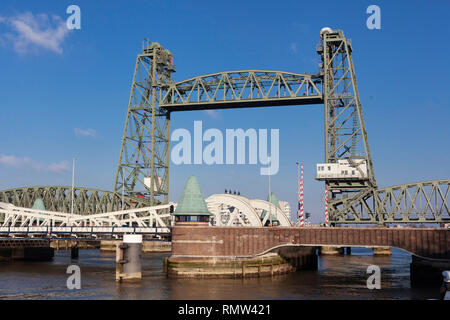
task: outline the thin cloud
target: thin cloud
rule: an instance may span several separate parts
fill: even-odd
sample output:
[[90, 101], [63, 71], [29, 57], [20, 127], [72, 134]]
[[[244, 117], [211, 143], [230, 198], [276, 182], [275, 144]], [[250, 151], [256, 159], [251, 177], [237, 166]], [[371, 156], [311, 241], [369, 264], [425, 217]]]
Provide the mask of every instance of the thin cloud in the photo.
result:
[[8, 155], [0, 154], [0, 165], [7, 167], [20, 168], [30, 168], [36, 171], [51, 172], [61, 174], [69, 170], [69, 163], [66, 161], [62, 161], [58, 163], [43, 164], [35, 161], [30, 158], [26, 157], [17, 157], [13, 155]]
[[290, 44], [289, 50], [290, 48], [290, 50], [293, 54], [297, 54], [298, 50], [297, 49], [297, 43], [293, 42]]
[[75, 135], [79, 136], [88, 137], [95, 137], [96, 135], [96, 131], [93, 129], [88, 129], [74, 128], [74, 131]]
[[215, 119], [219, 119], [220, 117], [220, 113], [215, 110], [205, 110], [205, 111], [211, 118]]
[[49, 16], [46, 14], [40, 14], [34, 15], [30, 11], [22, 14], [18, 14], [10, 17], [0, 16], [0, 23], [4, 24], [9, 28], [10, 32], [5, 32], [1, 38], [1, 42], [5, 45], [12, 43], [14, 50], [18, 53], [25, 54], [33, 50], [40, 49], [48, 50], [59, 54], [63, 54], [62, 43], [70, 31], [61, 17], [55, 15]]

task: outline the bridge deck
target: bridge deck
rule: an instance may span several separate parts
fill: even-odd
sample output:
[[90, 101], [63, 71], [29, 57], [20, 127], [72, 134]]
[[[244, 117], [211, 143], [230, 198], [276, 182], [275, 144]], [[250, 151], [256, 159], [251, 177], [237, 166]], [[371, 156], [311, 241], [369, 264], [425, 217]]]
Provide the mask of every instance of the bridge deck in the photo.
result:
[[450, 229], [436, 228], [278, 228], [206, 227], [175, 226], [172, 231], [172, 255], [182, 257], [194, 257], [203, 258], [222, 257], [226, 258], [235, 257], [254, 257], [265, 253], [278, 247], [287, 246], [328, 246], [332, 245], [349, 247], [354, 246], [370, 247], [381, 246], [397, 247], [418, 256], [435, 259], [450, 260]]

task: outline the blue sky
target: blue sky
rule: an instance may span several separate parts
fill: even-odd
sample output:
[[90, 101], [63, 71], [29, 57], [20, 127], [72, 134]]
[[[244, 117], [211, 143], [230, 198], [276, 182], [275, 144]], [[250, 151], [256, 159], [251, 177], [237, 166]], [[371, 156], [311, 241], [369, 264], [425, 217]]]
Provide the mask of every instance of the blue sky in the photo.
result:
[[[447, 40], [449, 1], [320, 1], [221, 1], [15, 1], [3, 0], [0, 4], [0, 120], [0, 189], [36, 185], [71, 185], [71, 158], [78, 157], [76, 172], [77, 185], [112, 190], [119, 152], [136, 55], [141, 49], [141, 39], [147, 37], [172, 51], [177, 69], [175, 81], [199, 75], [227, 70], [262, 69], [312, 73], [317, 71], [318, 56], [315, 51], [320, 29], [325, 26], [343, 30], [352, 41], [354, 49], [353, 56], [376, 178], [380, 187], [431, 179], [450, 178], [449, 121], [450, 117], [449, 58], [450, 44]], [[202, 120], [204, 128], [280, 129], [280, 170], [272, 179], [272, 187], [279, 199], [286, 200], [295, 208], [297, 195], [297, 176], [296, 161], [303, 161], [305, 169], [305, 209], [313, 213], [313, 222], [323, 221], [323, 183], [313, 180], [316, 163], [323, 161], [323, 106], [317, 105], [276, 108], [221, 110], [212, 116], [203, 111], [173, 114], [171, 127], [193, 129], [193, 120]], [[267, 196], [267, 177], [259, 175], [259, 165], [230, 166], [183, 165], [171, 167], [171, 200], [177, 201], [187, 177], [197, 174], [205, 196], [230, 188], [250, 197], [263, 198]], [[81, 8], [81, 30], [65, 31], [57, 28], [67, 19], [66, 8], [74, 3]], [[376, 3], [381, 9], [381, 30], [369, 30], [366, 26], [366, 7]], [[43, 37], [33, 42], [17, 29], [17, 20], [24, 23]]]

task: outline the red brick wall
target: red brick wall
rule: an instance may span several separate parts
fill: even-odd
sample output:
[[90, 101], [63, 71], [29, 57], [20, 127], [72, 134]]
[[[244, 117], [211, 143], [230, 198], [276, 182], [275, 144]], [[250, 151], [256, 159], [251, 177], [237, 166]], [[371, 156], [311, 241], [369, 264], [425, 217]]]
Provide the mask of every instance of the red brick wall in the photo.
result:
[[208, 257], [231, 257], [254, 256], [277, 246], [289, 244], [318, 246], [323, 245], [354, 246], [390, 246], [400, 248], [419, 256], [440, 259], [450, 259], [450, 229], [402, 228], [286, 228], [280, 227], [270, 228], [226, 227], [174, 226], [172, 233], [172, 255], [177, 256]]

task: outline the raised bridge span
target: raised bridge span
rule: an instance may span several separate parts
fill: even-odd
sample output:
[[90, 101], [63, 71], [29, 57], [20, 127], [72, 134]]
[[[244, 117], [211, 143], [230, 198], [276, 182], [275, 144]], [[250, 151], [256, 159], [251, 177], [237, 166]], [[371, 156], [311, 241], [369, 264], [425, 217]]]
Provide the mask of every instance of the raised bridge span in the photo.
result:
[[[74, 213], [84, 215], [103, 213], [126, 209], [169, 204], [170, 137], [171, 114], [192, 110], [220, 109], [320, 104], [324, 105], [324, 135], [325, 165], [334, 165], [344, 160], [359, 175], [349, 178], [330, 176], [320, 178], [327, 188], [329, 219], [331, 224], [443, 223], [450, 222], [450, 213], [448, 202], [450, 179], [445, 179], [405, 184], [379, 189], [375, 177], [352, 56], [353, 46], [350, 39], [346, 38], [343, 31], [325, 28], [320, 31], [320, 41], [316, 48], [319, 58], [319, 71], [315, 74], [253, 69], [221, 72], [198, 76], [183, 81], [173, 81], [172, 74], [176, 71], [172, 53], [157, 42], [144, 41], [142, 51], [137, 56], [113, 192], [76, 187], [74, 191]], [[0, 191], [0, 202], [12, 203], [17, 206], [30, 208], [36, 199], [43, 199], [46, 209], [59, 212], [70, 212], [72, 200], [71, 187], [59, 186], [38, 186]], [[360, 166], [362, 162], [365, 167], [364, 172]]]

